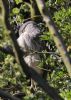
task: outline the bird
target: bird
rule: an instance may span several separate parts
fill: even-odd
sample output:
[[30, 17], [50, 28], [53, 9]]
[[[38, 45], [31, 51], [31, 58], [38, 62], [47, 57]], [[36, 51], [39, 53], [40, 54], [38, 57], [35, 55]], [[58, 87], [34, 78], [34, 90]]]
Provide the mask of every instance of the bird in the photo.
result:
[[[41, 61], [41, 55], [40, 57], [39, 53], [36, 52], [41, 52], [43, 48], [43, 46], [41, 45], [43, 45], [40, 39], [40, 37], [42, 34], [36, 23], [37, 22], [32, 21], [28, 21], [24, 23], [23, 22], [19, 29], [19, 38], [18, 36], [17, 42], [20, 48], [24, 53], [24, 54], [23, 58], [26, 63], [28, 66], [33, 68], [38, 74], [42, 76], [43, 72], [44, 71], [39, 68], [38, 67], [38, 66]], [[31, 79], [30, 78], [31, 82], [31, 89], [37, 90], [36, 89], [37, 83], [33, 81], [35, 80]]]

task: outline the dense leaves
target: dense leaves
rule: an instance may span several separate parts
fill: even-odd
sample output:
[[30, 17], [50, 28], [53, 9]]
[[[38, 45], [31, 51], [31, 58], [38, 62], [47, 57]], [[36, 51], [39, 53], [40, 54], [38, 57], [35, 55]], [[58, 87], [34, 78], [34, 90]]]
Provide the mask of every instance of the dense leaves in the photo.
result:
[[[49, 67], [46, 69], [42, 68], [47, 71], [47, 79], [50, 85], [57, 89], [59, 93], [64, 99], [65, 100], [70, 100], [71, 98], [71, 79], [69, 77], [64, 65], [62, 61], [62, 59], [57, 49], [49, 32], [48, 33], [48, 28], [46, 28], [44, 22], [42, 21], [38, 22], [37, 23], [38, 26], [41, 30], [42, 33], [43, 31], [43, 35], [39, 38], [46, 43], [46, 49], [44, 49], [43, 54], [44, 58], [43, 58], [41, 63], [38, 67], [40, 68], [41, 67], [39, 66], [44, 64], [44, 61]], [[14, 57], [8, 54], [6, 54], [0, 51], [0, 88], [1, 88], [12, 93], [14, 96], [16, 92], [17, 93], [23, 92], [25, 94], [22, 99], [23, 100], [43, 100], [52, 100], [38, 87], [37, 91], [33, 94], [30, 89], [30, 84], [29, 80], [25, 75], [25, 73], [23, 77], [21, 74], [19, 70], [19, 66], [16, 62]], [[71, 46], [71, 12], [70, 1], [68, 0], [68, 2], [65, 0], [46, 0], [46, 4], [48, 11], [49, 9], [51, 14], [52, 12], [52, 17], [56, 24], [59, 32], [62, 36], [64, 40], [64, 42], [67, 47], [70, 46]], [[14, 4], [13, 5], [10, 10], [10, 19], [9, 17], [10, 22], [13, 27], [15, 31], [15, 34], [17, 34], [19, 25], [27, 19], [31, 19], [31, 15], [29, 6], [27, 5], [26, 0], [15, 0]], [[8, 45], [12, 46], [12, 44], [9, 36], [5, 30], [4, 26], [0, 21], [0, 46], [6, 47], [4, 46]], [[40, 16], [37, 18], [40, 19]], [[71, 55], [71, 54], [69, 51], [70, 55]], [[42, 45], [43, 47], [43, 44]]]

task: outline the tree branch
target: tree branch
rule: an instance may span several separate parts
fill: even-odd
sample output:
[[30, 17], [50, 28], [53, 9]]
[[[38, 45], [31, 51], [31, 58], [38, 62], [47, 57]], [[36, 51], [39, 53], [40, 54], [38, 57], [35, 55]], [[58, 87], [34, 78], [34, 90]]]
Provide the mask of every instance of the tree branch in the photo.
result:
[[62, 56], [63, 61], [66, 67], [70, 77], [71, 77], [71, 59], [70, 59], [65, 46], [63, 42], [63, 40], [59, 33], [58, 32], [58, 31], [50, 16], [48, 11], [47, 10], [45, 5], [44, 0], [36, 0], [39, 10], [42, 16], [44, 21], [45, 21], [46, 25], [49, 29], [50, 33], [53, 37], [55, 43], [59, 51], [61, 56]]
[[28, 75], [39, 84], [39, 85], [49, 96], [55, 100], [63, 100], [58, 94], [56, 90], [56, 88], [55, 90], [52, 86], [51, 88], [48, 83], [36, 72], [33, 68], [29, 67], [28, 66], [23, 59], [22, 51], [20, 50], [18, 45], [15, 39], [14, 33], [13, 35], [11, 32], [10, 36], [13, 42], [15, 49], [14, 48], [15, 52], [15, 56], [17, 59], [16, 58], [17, 61], [20, 65], [20, 69], [22, 73], [23, 76], [24, 72], [25, 72], [26, 75]]

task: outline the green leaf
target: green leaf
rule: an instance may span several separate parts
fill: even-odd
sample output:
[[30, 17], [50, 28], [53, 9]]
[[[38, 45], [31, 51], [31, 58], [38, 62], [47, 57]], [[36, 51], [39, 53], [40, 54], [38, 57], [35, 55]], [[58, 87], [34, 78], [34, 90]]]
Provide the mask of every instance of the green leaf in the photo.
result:
[[22, 0], [15, 0], [16, 4], [22, 3]]
[[17, 14], [21, 11], [17, 8], [14, 8], [12, 11], [13, 14]]

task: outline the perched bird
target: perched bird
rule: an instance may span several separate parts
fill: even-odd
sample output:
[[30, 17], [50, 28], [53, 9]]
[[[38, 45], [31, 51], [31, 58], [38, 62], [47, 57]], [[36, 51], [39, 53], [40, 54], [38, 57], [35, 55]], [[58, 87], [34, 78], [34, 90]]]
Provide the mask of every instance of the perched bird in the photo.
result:
[[[38, 28], [36, 23], [33, 21], [29, 21], [24, 23], [20, 26], [19, 31], [19, 39], [18, 37], [17, 41], [22, 51], [24, 51], [25, 55], [23, 57], [25, 61], [28, 65], [30, 67], [31, 67], [36, 71], [37, 71], [38, 74], [42, 75], [43, 73], [43, 71], [42, 70], [38, 68], [39, 63], [41, 62], [41, 58], [39, 54], [35, 52], [41, 52], [43, 48], [42, 49], [42, 44], [40, 38], [38, 37], [40, 37], [42, 33], [41, 33], [39, 28]], [[31, 78], [31, 88], [35, 89], [36, 87], [36, 82], [34, 82]]]

